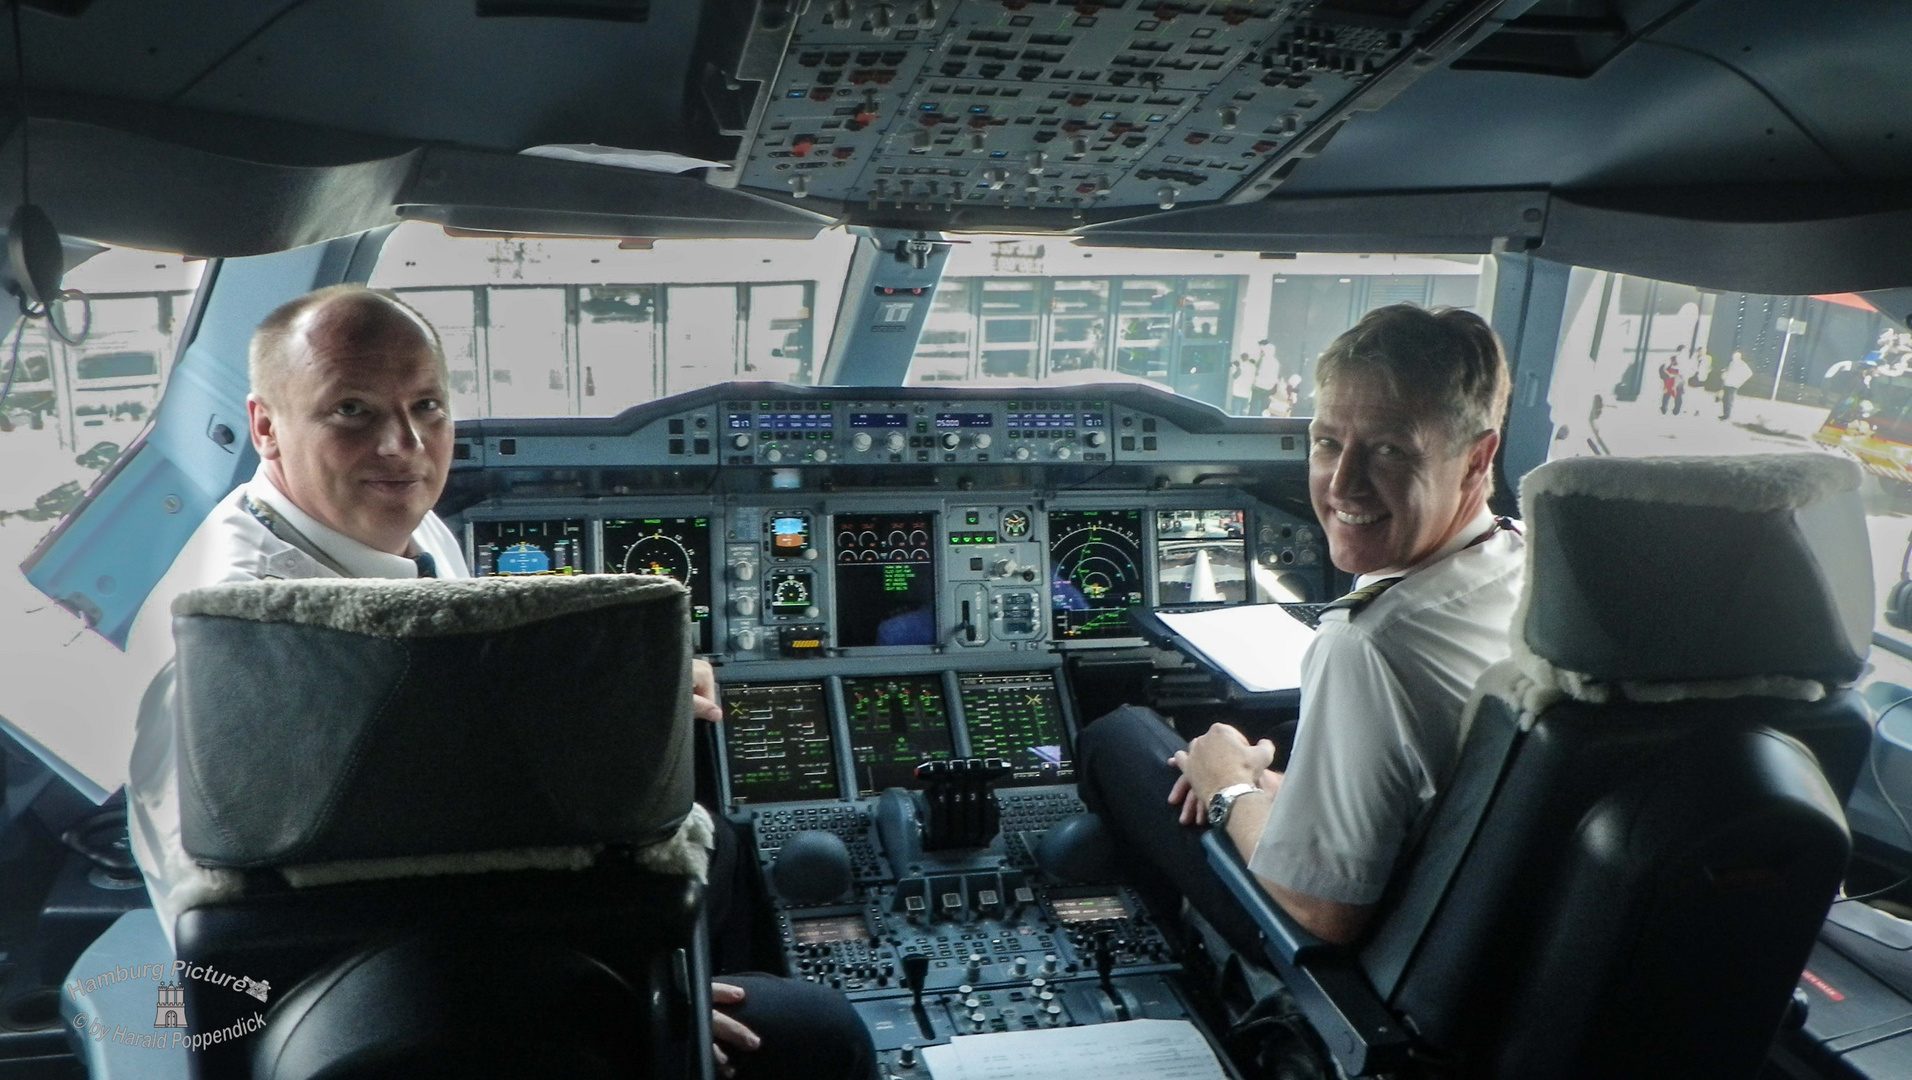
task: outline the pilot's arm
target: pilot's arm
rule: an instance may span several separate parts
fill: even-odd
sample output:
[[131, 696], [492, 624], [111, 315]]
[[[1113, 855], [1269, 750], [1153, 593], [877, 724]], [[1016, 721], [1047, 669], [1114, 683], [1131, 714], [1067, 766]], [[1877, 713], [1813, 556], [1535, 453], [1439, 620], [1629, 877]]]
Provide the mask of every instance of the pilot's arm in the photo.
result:
[[697, 718], [714, 723], [723, 720], [723, 712], [719, 703], [713, 667], [703, 658], [693, 658], [692, 663], [692, 697], [693, 713]]
[[[1237, 728], [1218, 723], [1170, 760], [1183, 774], [1170, 794], [1170, 801], [1182, 805], [1184, 823], [1199, 823], [1206, 819], [1203, 808], [1215, 792], [1239, 783], [1255, 784], [1259, 790], [1242, 794], [1231, 806], [1225, 830], [1245, 861], [1252, 862], [1285, 776], [1268, 769], [1276, 748], [1267, 740], [1251, 745]], [[1257, 881], [1292, 919], [1317, 937], [1342, 945], [1356, 940], [1367, 927], [1374, 905], [1348, 903], [1321, 897], [1281, 885], [1257, 873]]]

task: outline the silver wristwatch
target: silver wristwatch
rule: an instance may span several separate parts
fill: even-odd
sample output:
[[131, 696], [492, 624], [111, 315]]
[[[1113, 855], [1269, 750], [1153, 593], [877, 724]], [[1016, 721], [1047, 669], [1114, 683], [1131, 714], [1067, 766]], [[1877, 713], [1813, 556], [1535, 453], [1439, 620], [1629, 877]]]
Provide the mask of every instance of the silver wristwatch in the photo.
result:
[[1257, 790], [1257, 785], [1249, 783], [1238, 783], [1221, 789], [1209, 801], [1207, 814], [1209, 827], [1221, 828], [1225, 826], [1235, 800], [1244, 794]]

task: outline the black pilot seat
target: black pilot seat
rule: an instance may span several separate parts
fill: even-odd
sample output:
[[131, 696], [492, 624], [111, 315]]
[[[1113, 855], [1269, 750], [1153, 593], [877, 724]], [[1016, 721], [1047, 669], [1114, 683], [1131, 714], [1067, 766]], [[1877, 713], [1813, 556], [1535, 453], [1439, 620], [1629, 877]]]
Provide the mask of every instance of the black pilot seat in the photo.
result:
[[[271, 581], [224, 585], [189, 593], [175, 607], [183, 846], [207, 874], [202, 897], [175, 921], [191, 1033], [245, 1030], [191, 1055], [197, 1076], [292, 1080], [400, 1076], [653, 1076], [709, 1079], [709, 982], [701, 916], [709, 821], [693, 802], [687, 593], [669, 579], [611, 576], [455, 581]], [[270, 986], [269, 1002], [201, 977], [193, 969], [244, 977]]]
[[1261, 926], [1267, 963], [1345, 1074], [1463, 1077], [1752, 1077], [1762, 1066], [1846, 865], [1851, 843], [1842, 810], [1871, 738], [1866, 705], [1850, 688], [1868, 648], [1870, 585], [1856, 467], [1822, 455], [1729, 459], [1586, 459], [1552, 463], [1529, 474], [1521, 493], [1530, 546], [1526, 592], [1516, 617], [1514, 657], [1486, 673], [1465, 713], [1462, 757], [1395, 878], [1373, 931], [1359, 948], [1332, 947], [1301, 930], [1255, 883], [1224, 836], [1206, 837], [1211, 862]]

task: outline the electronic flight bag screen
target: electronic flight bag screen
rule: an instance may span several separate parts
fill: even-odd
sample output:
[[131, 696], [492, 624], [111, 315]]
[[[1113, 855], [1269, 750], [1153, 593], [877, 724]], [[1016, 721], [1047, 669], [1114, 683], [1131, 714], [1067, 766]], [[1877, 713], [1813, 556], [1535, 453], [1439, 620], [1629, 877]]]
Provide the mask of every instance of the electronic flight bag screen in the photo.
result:
[[477, 521], [470, 523], [474, 571], [475, 576], [513, 576], [568, 575], [588, 572], [585, 549], [586, 521], [573, 519], [552, 520], [501, 520]]
[[843, 683], [848, 714], [852, 753], [859, 796], [874, 796], [891, 787], [915, 787], [914, 767], [927, 760], [952, 758], [954, 748], [940, 675], [915, 675], [894, 677], [846, 678]]
[[835, 605], [837, 613], [837, 644], [841, 647], [920, 645], [936, 644], [936, 635], [934, 514], [925, 513], [887, 514], [839, 514], [833, 516], [832, 529], [835, 535]]
[[970, 673], [959, 676], [960, 695], [973, 756], [1002, 758], [1008, 761], [1013, 771], [998, 786], [1026, 786], [1074, 782], [1075, 772], [1054, 677], [1050, 672]]
[[822, 682], [726, 685], [721, 691], [726, 715], [723, 727], [732, 801], [739, 804], [838, 798], [834, 740]]

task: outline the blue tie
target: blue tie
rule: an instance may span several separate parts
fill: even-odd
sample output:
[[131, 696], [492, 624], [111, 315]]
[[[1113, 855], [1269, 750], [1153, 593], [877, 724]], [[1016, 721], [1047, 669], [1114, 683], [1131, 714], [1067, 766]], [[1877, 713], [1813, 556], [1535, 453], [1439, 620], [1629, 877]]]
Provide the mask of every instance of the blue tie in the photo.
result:
[[413, 560], [417, 565], [417, 577], [422, 578], [437, 578], [434, 556], [427, 552], [414, 556]]

